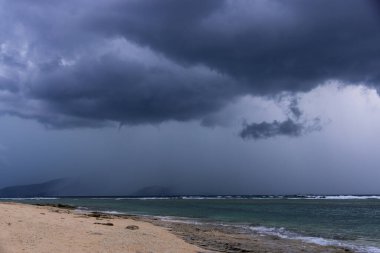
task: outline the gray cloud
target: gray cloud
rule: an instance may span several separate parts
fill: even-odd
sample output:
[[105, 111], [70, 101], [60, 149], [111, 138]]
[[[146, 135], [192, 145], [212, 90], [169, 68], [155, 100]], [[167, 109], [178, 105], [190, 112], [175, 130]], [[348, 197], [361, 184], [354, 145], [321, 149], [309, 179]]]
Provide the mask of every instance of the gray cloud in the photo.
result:
[[299, 101], [295, 98], [293, 98], [290, 102], [289, 106], [289, 110], [292, 115], [297, 119], [299, 119], [302, 115], [303, 113], [299, 107], [298, 102]]
[[[0, 90], [8, 91], [1, 93], [0, 113], [35, 119], [50, 127], [59, 128], [84, 127], [99, 127], [118, 124], [130, 124], [157, 123], [173, 120], [178, 121], [201, 120], [224, 107], [240, 96], [247, 94], [260, 95], [271, 97], [285, 91], [294, 93], [309, 90], [326, 81], [334, 79], [346, 82], [363, 83], [377, 87], [379, 81], [380, 57], [380, 18], [371, 1], [335, 0], [306, 2], [302, 1], [180, 1], [122, 0], [40, 1], [1, 1], [0, 36]], [[300, 123], [296, 120], [302, 115], [300, 109], [295, 105], [288, 107], [294, 117], [282, 122], [253, 124], [251, 129], [266, 128], [277, 134], [297, 135]]]
[[[337, 79], [349, 82], [364, 82], [377, 84], [379, 80], [378, 67], [379, 69], [380, 20], [370, 1], [315, 1], [311, 3], [302, 1], [220, 1], [214, 5], [208, 5], [203, 12], [195, 14], [188, 10], [198, 9], [203, 2], [197, 1], [173, 4], [169, 1], [152, 9], [152, 1], [118, 3], [117, 8], [112, 8], [112, 15], [102, 16], [96, 19], [94, 25], [103, 32], [112, 33], [116, 36], [123, 36], [161, 52], [182, 64], [203, 64], [234, 77], [253, 92], [260, 94], [271, 94], [275, 92], [308, 90], [329, 79]], [[172, 8], [166, 8], [168, 4]]]
[[265, 122], [259, 123], [245, 124], [243, 129], [240, 133], [241, 137], [246, 139], [250, 138], [257, 139], [263, 139], [281, 135], [291, 136], [295, 137], [301, 135], [304, 128], [302, 124], [296, 123], [292, 119], [288, 119], [282, 122], [274, 121], [271, 123]]
[[265, 139], [280, 136], [297, 137], [302, 135], [308, 133], [315, 131], [319, 131], [323, 128], [320, 124], [320, 118], [315, 118], [309, 122], [300, 122], [289, 118], [284, 121], [278, 121], [276, 120], [270, 123], [264, 121], [260, 123], [243, 124], [243, 128], [239, 134], [241, 138], [246, 139], [256, 139], [254, 140]]
[[[255, 139], [253, 140], [265, 139], [280, 136], [296, 137], [312, 132], [316, 131], [320, 131], [322, 127], [319, 116], [311, 120], [306, 117], [302, 111], [299, 106], [299, 98], [296, 97], [290, 94], [282, 94], [278, 97], [278, 101], [279, 105], [286, 108], [285, 113], [287, 115], [287, 119], [283, 121], [279, 121], [275, 120], [272, 122], [250, 123], [252, 124], [243, 123], [243, 127], [239, 134], [241, 138], [246, 139]], [[286, 103], [287, 105], [280, 105]]]

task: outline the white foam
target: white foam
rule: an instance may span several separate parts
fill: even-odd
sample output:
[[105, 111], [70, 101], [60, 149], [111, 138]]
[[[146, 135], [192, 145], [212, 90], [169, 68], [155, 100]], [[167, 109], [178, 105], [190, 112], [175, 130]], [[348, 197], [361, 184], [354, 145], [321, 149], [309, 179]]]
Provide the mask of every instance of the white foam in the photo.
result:
[[376, 195], [361, 196], [349, 195], [339, 195], [335, 196], [326, 196], [323, 198], [328, 199], [341, 199], [345, 200], [344, 199], [348, 200], [355, 199], [380, 199], [380, 196]]
[[327, 200], [357, 200], [376, 199], [380, 199], [380, 196], [378, 195], [304, 195], [306, 196], [288, 197], [284, 196], [281, 198], [290, 199], [309, 199], [313, 200], [315, 199], [322, 200], [326, 199]]
[[182, 198], [180, 199], [189, 200], [206, 200], [221, 199], [228, 199], [220, 196], [210, 197], [194, 196], [184, 196], [179, 198]]
[[112, 214], [110, 215], [116, 214], [114, 215], [119, 215], [126, 214], [124, 212], [112, 211], [101, 211], [101, 213], [108, 214]]
[[[220, 195], [218, 196], [180, 196], [158, 197], [130, 197], [108, 198], [96, 197], [90, 199], [111, 199], [119, 201], [120, 200], [161, 200], [172, 199], [195, 200], [207, 200], [230, 199], [248, 199], [254, 200], [277, 199], [320, 199], [335, 200], [333, 199], [340, 200], [371, 199], [380, 199], [380, 195], [291, 195], [293, 196], [287, 195], [274, 195], [252, 196], [230, 195]], [[36, 199], [34, 198], [25, 198], [28, 199]]]
[[170, 197], [125, 197], [121, 198], [117, 198], [114, 200], [158, 200], [173, 199]]
[[288, 239], [300, 240], [307, 243], [311, 243], [320, 245], [325, 246], [338, 246], [352, 249], [356, 252], [361, 253], [380, 253], [380, 248], [375, 247], [371, 246], [356, 245], [352, 243], [339, 241], [335, 240], [318, 237], [304, 236], [293, 232], [287, 231], [284, 227], [279, 228], [260, 226], [254, 227], [249, 227], [249, 229], [263, 235], [272, 235], [277, 236], [281, 238]]
[[0, 198], [0, 200], [54, 200], [59, 199], [61, 198], [53, 197], [34, 197], [32, 198]]
[[197, 225], [204, 224], [204, 223], [194, 219], [187, 218], [183, 218], [183, 219], [179, 217], [169, 216], [154, 216], [152, 217], [157, 218], [163, 221], [171, 222], [175, 223], [179, 223], [190, 224]]

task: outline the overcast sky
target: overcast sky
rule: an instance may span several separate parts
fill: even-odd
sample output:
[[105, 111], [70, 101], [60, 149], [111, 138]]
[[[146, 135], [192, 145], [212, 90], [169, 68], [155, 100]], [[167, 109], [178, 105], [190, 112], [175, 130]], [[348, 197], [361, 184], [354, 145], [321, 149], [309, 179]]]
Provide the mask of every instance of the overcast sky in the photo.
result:
[[96, 186], [93, 194], [127, 194], [148, 185], [168, 186], [185, 193], [243, 194], [344, 193], [380, 193], [380, 96], [380, 6], [376, 0], [277, 0], [180, 0], [36, 0], [0, 1], [0, 187], [16, 184], [33, 183], [62, 177], [79, 178], [84, 182]]

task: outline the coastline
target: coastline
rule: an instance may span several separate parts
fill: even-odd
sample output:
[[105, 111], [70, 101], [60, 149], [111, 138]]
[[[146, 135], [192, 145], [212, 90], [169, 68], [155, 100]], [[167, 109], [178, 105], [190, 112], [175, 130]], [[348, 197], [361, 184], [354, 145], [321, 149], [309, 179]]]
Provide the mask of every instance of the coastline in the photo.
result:
[[17, 252], [135, 252], [190, 252], [296, 252], [354, 252], [348, 248], [332, 246], [324, 246], [301, 241], [282, 238], [272, 235], [263, 235], [256, 233], [246, 233], [240, 229], [229, 226], [222, 226], [214, 224], [196, 224], [168, 221], [152, 217], [120, 214], [109, 214], [93, 212], [78, 212], [69, 206], [61, 205], [50, 206], [45, 204], [40, 206], [8, 202], [1, 202], [0, 207], [0, 253]]
[[17, 253], [21, 252], [36, 253], [64, 253], [68, 252], [83, 253], [99, 253], [110, 252], [114, 253], [134, 252], [138, 253], [163, 252], [173, 253], [180, 252], [188, 253], [209, 252], [194, 245], [189, 244], [165, 229], [147, 222], [137, 220], [126, 217], [107, 216], [107, 218], [103, 218], [77, 213], [73, 210], [62, 208], [43, 206], [38, 206], [16, 203], [2, 202], [0, 205], [0, 253]]
[[244, 230], [241, 227], [204, 223], [173, 222], [160, 219], [145, 217], [138, 217], [138, 218], [168, 229], [173, 233], [189, 243], [214, 252], [229, 252], [233, 253], [244, 252], [250, 252], [254, 253], [269, 252], [299, 253], [303, 252], [322, 253], [333, 253], [354, 252], [353, 250], [346, 247], [332, 246], [326, 246], [294, 239], [287, 239], [274, 235], [265, 235], [257, 233], [251, 230], [250, 231]]

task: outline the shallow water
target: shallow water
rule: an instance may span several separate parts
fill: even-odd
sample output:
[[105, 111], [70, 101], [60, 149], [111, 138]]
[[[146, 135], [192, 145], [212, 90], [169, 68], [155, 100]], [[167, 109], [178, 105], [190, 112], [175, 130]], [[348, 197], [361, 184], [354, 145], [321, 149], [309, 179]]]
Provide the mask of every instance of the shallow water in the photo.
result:
[[380, 200], [378, 196], [367, 197], [363, 196], [305, 197], [297, 197], [293, 196], [283, 197], [263, 196], [257, 197], [241, 196], [239, 197], [208, 197], [146, 198], [139, 199], [129, 198], [70, 198], [48, 199], [17, 199], [17, 201], [31, 203], [63, 203], [83, 207], [91, 210], [106, 211], [112, 211], [133, 214], [159, 216], [174, 219], [182, 217], [192, 221], [205, 222], [212, 222], [236, 225], [251, 229], [252, 231], [267, 234], [275, 234], [282, 237], [299, 239], [322, 244], [337, 244], [350, 245], [359, 251], [368, 252], [380, 252]]

